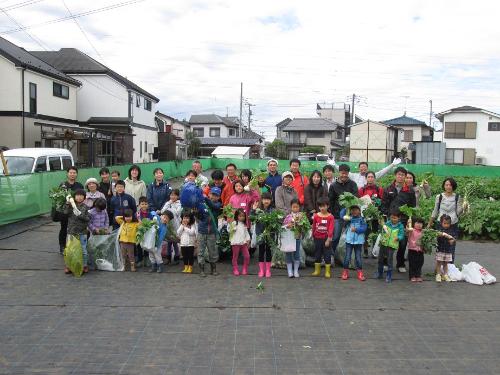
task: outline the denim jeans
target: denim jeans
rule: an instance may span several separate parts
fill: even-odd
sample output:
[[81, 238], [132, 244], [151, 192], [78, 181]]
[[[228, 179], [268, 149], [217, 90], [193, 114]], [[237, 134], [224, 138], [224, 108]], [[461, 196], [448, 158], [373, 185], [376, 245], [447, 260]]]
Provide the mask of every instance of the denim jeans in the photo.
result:
[[343, 263], [343, 267], [344, 269], [348, 269], [352, 254], [352, 252], [354, 249], [356, 267], [357, 271], [362, 269], [362, 261], [361, 256], [363, 245], [361, 244], [352, 244], [346, 243], [346, 251]]
[[292, 263], [295, 261], [300, 261], [300, 255], [301, 241], [300, 239], [296, 239], [296, 248], [295, 252], [287, 252], [285, 253], [286, 263]]
[[334, 257], [339, 242], [342, 234], [342, 230], [344, 226], [344, 220], [340, 218], [335, 218], [334, 228], [334, 232], [333, 236], [331, 250], [332, 250], [332, 254]]

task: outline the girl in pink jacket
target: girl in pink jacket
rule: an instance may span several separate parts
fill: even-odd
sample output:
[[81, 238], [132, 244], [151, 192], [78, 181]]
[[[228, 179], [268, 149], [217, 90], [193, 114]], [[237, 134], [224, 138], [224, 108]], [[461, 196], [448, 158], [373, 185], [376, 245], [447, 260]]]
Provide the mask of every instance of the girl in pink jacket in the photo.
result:
[[231, 197], [229, 202], [234, 210], [242, 209], [245, 213], [247, 218], [246, 222], [249, 229], [250, 225], [249, 215], [252, 208], [254, 202], [259, 201], [259, 196], [258, 192], [254, 190], [246, 191], [242, 181], [238, 180], [234, 182], [234, 188], [235, 194]]

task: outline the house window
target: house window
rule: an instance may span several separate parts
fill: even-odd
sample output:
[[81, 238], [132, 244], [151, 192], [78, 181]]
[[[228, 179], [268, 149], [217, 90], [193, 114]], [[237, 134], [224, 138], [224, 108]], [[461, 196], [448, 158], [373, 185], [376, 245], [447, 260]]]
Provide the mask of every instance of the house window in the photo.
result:
[[71, 157], [65, 156], [63, 156], [62, 159], [62, 164], [63, 170], [66, 170], [73, 165], [73, 163]]
[[445, 131], [444, 138], [468, 139], [476, 139], [476, 134], [477, 122], [445, 122]]
[[336, 133], [336, 139], [341, 140], [343, 139], [343, 131], [341, 130], [337, 130]]
[[448, 164], [463, 164], [464, 162], [464, 150], [462, 149], [446, 149], [445, 159], [445, 163]]
[[228, 132], [230, 133], [228, 133], [230, 137], [234, 137], [236, 134], [236, 130], [234, 129], [229, 129]]
[[404, 130], [404, 136], [403, 140], [406, 142], [412, 142], [413, 140], [413, 130]]
[[193, 128], [193, 133], [195, 137], [204, 137], [204, 128]]
[[144, 100], [144, 109], [150, 111], [151, 111], [152, 107], [152, 103], [151, 100], [145, 99]]
[[69, 86], [58, 84], [60, 83], [53, 82], [53, 94], [54, 96], [66, 99], [70, 98], [69, 97]]
[[209, 131], [209, 136], [212, 137], [220, 137], [220, 128], [210, 128]]
[[29, 111], [32, 115], [37, 113], [37, 85], [33, 83], [29, 82]]
[[309, 138], [323, 138], [325, 137], [325, 133], [321, 131], [310, 131], [306, 132], [306, 137]]
[[136, 95], [136, 107], [138, 107], [138, 109], [141, 105], [141, 99], [139, 95]]
[[488, 131], [500, 131], [500, 122], [489, 122], [488, 125]]

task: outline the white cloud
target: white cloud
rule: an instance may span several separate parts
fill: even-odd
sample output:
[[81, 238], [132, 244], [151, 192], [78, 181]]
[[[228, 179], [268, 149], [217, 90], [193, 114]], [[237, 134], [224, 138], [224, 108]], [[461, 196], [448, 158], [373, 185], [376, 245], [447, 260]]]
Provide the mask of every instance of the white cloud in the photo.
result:
[[[500, 31], [496, 26], [500, 3], [489, 1], [353, 1], [349, 2], [317, 1], [157, 1], [149, 0], [113, 10], [90, 15], [78, 19], [107, 64], [160, 98], [160, 110], [186, 119], [193, 113], [211, 112], [238, 115], [240, 82], [244, 82], [244, 94], [254, 105], [254, 128], [272, 138], [275, 132], [274, 124], [286, 117], [314, 117], [316, 102], [343, 101], [354, 92], [362, 97], [355, 112], [363, 117], [378, 120], [402, 115], [405, 105], [408, 115], [428, 121], [429, 99], [433, 100], [435, 112], [462, 105], [473, 105], [500, 112], [499, 72], [500, 48]], [[32, 28], [27, 31], [51, 49], [74, 46], [99, 59], [72, 19], [67, 21]], [[33, 25], [64, 16], [66, 12], [61, 0], [47, 0], [13, 10], [8, 13], [23, 25]], [[74, 14], [116, 3], [120, 0], [87, 1], [65, 0]], [[29, 50], [42, 48], [22, 32], [1, 35]], [[0, 15], [0, 33], [16, 27], [5, 15]], [[0, 8], [15, 4], [18, 0], [0, 2]]]

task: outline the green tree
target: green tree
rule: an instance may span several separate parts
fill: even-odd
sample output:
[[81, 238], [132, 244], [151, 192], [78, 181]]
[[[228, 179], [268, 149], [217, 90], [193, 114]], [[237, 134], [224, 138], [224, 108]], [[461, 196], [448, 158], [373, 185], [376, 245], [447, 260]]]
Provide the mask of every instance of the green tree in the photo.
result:
[[309, 153], [320, 154], [324, 153], [324, 146], [318, 146], [310, 145], [312, 146], [307, 146], [303, 147], [300, 151], [302, 153]]
[[287, 159], [288, 155], [287, 156], [286, 144], [283, 140], [276, 139], [266, 147], [265, 152], [266, 156], [267, 156], [278, 159]]
[[189, 158], [195, 158], [199, 156], [201, 149], [201, 142], [199, 138], [195, 137], [194, 133], [192, 132], [186, 132], [186, 141], [188, 145], [187, 152], [188, 159]]

